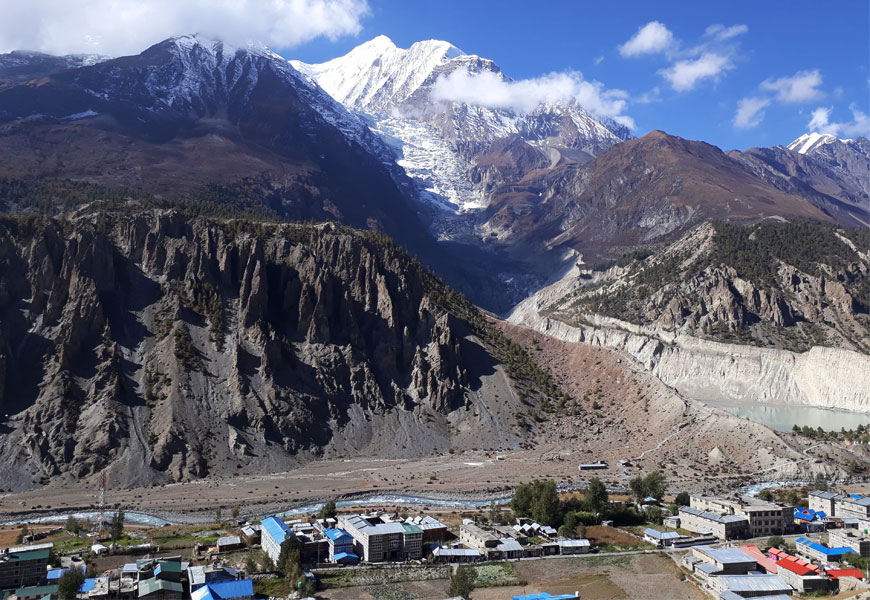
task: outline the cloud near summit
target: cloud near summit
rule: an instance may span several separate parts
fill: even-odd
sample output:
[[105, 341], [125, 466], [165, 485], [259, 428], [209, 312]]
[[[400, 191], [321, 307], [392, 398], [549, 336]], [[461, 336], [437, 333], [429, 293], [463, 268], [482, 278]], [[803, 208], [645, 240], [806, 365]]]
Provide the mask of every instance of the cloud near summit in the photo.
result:
[[432, 100], [459, 102], [495, 109], [511, 110], [518, 113], [529, 113], [540, 105], [574, 100], [590, 113], [611, 119], [630, 128], [634, 128], [635, 124], [632, 118], [624, 114], [627, 104], [627, 93], [617, 89], [605, 89], [601, 82], [585, 80], [579, 72], [553, 73], [535, 78], [520, 80], [507, 80], [492, 72], [470, 74], [465, 71], [454, 71], [448, 75], [439, 77], [431, 93]]
[[218, 37], [230, 43], [241, 44], [253, 41], [264, 43], [274, 48], [292, 47], [318, 37], [334, 38], [358, 33], [362, 27], [361, 21], [369, 12], [367, 0], [91, 0], [33, 0], [18, 2], [10, 1], [0, 2], [0, 53], [17, 49], [41, 51], [54, 54], [89, 53], [117, 56], [139, 53], [148, 46], [174, 35], [197, 33]]

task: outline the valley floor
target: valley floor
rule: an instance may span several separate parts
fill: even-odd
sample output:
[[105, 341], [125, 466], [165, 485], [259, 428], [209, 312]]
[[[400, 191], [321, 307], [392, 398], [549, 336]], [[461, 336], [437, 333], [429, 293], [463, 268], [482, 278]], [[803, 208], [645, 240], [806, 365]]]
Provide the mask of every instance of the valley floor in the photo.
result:
[[[509, 336], [526, 347], [537, 363], [550, 370], [567, 393], [580, 401], [565, 410], [539, 415], [541, 422], [530, 421], [529, 442], [515, 449], [497, 452], [474, 449], [474, 438], [485, 441], [486, 431], [476, 436], [458, 436], [453, 449], [427, 458], [397, 459], [360, 458], [319, 460], [285, 473], [214, 478], [173, 484], [107, 491], [106, 503], [180, 522], [208, 521], [220, 507], [225, 513], [238, 504], [244, 516], [257, 516], [330, 499], [395, 493], [420, 497], [453, 500], [486, 500], [506, 497], [517, 484], [541, 478], [554, 479], [561, 488], [582, 488], [591, 477], [600, 477], [610, 489], [627, 489], [629, 478], [660, 468], [668, 479], [670, 494], [682, 491], [722, 494], [761, 481], [810, 481], [817, 473], [843, 481], [844, 467], [851, 459], [867, 463], [867, 449], [862, 445], [828, 440], [824, 442], [771, 429], [682, 396], [653, 376], [630, 356], [606, 348], [560, 341], [522, 327], [501, 325]], [[99, 486], [91, 481], [0, 496], [0, 522], [24, 516], [54, 514], [94, 508]], [[608, 461], [607, 470], [579, 472], [578, 464]], [[633, 466], [621, 467], [620, 459], [629, 459]]]

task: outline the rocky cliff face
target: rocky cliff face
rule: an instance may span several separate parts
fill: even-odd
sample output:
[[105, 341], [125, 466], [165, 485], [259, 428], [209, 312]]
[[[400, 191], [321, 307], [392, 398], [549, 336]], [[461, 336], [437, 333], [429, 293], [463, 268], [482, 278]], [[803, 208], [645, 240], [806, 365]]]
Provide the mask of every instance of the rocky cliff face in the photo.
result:
[[660, 327], [644, 327], [606, 317], [591, 317], [586, 324], [572, 324], [546, 315], [549, 306], [565, 293], [571, 282], [564, 281], [540, 292], [522, 303], [511, 315], [510, 322], [526, 326], [563, 341], [606, 347], [625, 352], [638, 360], [656, 377], [688, 398], [787, 405], [799, 405], [865, 412], [870, 412], [870, 391], [863, 383], [870, 368], [870, 356], [852, 351], [834, 348], [816, 347], [804, 353], [715, 342], [664, 330]]
[[[466, 323], [433, 301], [432, 277], [385, 238], [331, 225], [260, 224], [189, 219], [175, 212], [147, 211], [132, 215], [108, 214], [78, 216], [65, 221], [6, 217], [0, 227], [0, 411], [5, 414], [1, 454], [8, 487], [20, 489], [44, 482], [84, 477], [107, 468], [116, 484], [143, 484], [225, 474], [244, 468], [248, 473], [278, 470], [317, 456], [360, 452], [386, 456], [418, 456], [452, 446], [450, 422], [474, 431], [475, 402], [485, 402], [494, 379], [509, 387], [505, 375], [491, 371], [495, 361]], [[519, 436], [497, 425], [490, 430], [506, 444], [518, 443]]]

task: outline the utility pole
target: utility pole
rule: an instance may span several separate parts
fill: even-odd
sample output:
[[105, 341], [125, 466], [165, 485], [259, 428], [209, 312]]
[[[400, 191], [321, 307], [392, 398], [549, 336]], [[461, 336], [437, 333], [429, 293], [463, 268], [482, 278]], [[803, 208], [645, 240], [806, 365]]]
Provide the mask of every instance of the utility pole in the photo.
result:
[[106, 479], [105, 471], [102, 471], [100, 475], [100, 485], [98, 499], [98, 524], [97, 529], [98, 537], [102, 538], [104, 532], [105, 512], [105, 501]]

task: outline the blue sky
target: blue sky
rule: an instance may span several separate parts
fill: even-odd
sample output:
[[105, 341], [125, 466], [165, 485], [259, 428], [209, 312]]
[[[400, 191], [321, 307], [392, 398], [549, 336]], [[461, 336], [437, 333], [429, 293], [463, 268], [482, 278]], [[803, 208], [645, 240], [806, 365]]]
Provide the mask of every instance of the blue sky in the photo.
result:
[[[638, 2], [522, 1], [443, 0], [432, 2], [369, 0], [369, 12], [361, 18], [362, 30], [356, 35], [343, 35], [334, 40], [321, 37], [289, 49], [279, 49], [285, 56], [316, 63], [345, 53], [358, 44], [382, 33], [403, 48], [421, 39], [446, 39], [467, 52], [493, 59], [514, 79], [536, 78], [552, 72], [580, 71], [585, 79], [601, 81], [605, 88], [627, 91], [625, 114], [635, 121], [637, 136], [656, 128], [687, 138], [704, 140], [726, 149], [787, 143], [810, 128], [829, 131], [846, 138], [866, 131], [870, 108], [870, 3], [866, 0], [821, 1]], [[623, 46], [646, 25], [639, 39], [628, 46]], [[737, 116], [743, 100], [742, 118]]]

